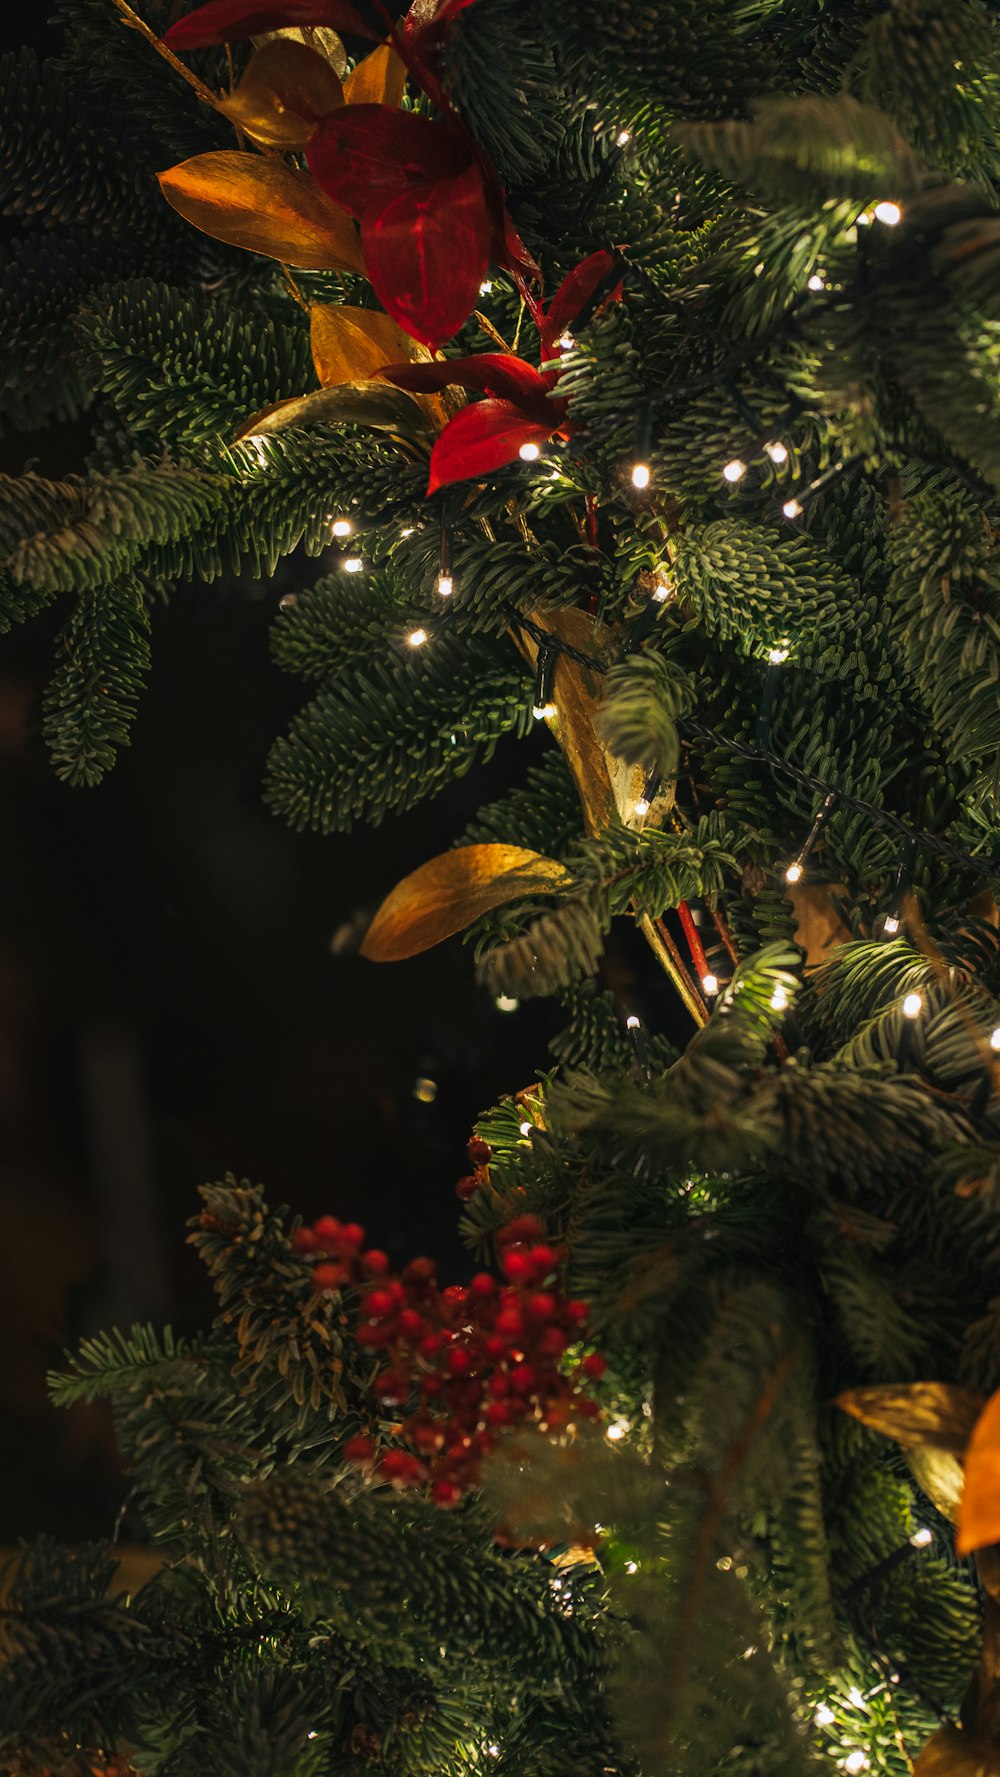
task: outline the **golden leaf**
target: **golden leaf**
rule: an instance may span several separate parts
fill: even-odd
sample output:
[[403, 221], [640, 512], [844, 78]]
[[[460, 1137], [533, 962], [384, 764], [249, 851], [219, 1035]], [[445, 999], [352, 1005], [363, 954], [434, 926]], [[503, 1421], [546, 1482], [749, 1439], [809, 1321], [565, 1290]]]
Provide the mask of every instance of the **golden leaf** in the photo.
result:
[[961, 1556], [1000, 1541], [1000, 1390], [988, 1399], [972, 1429], [965, 1453], [965, 1487], [957, 1525], [956, 1547]]
[[420, 953], [467, 927], [484, 912], [524, 895], [554, 893], [569, 880], [567, 871], [554, 860], [536, 852], [507, 844], [479, 844], [457, 848], [434, 858], [398, 883], [378, 910], [361, 947], [361, 954], [376, 962], [397, 961]]
[[823, 960], [827, 951], [834, 945], [850, 941], [853, 935], [841, 918], [831, 898], [842, 885], [832, 883], [800, 885], [787, 885], [784, 892], [793, 905], [796, 920], [795, 939], [805, 952], [807, 966], [814, 966]]
[[273, 434], [292, 428], [324, 424], [350, 423], [390, 432], [410, 442], [418, 442], [427, 438], [431, 431], [431, 424], [415, 399], [385, 383], [364, 382], [360, 383], [341, 383], [276, 403], [248, 419], [236, 435], [236, 440]]
[[959, 1456], [948, 1450], [926, 1446], [904, 1446], [902, 1453], [917, 1484], [939, 1512], [953, 1524], [957, 1522], [964, 1483], [964, 1470]]
[[913, 1768], [913, 1777], [1000, 1777], [1000, 1747], [968, 1736], [955, 1726], [948, 1724], [935, 1731], [920, 1753]]
[[941, 1449], [957, 1456], [963, 1453], [982, 1406], [982, 1398], [961, 1387], [939, 1382], [918, 1383], [862, 1388], [841, 1393], [834, 1403], [842, 1410], [903, 1446]]
[[282, 40], [302, 43], [323, 56], [342, 80], [346, 74], [348, 58], [346, 49], [338, 33], [327, 26], [287, 26], [253, 36], [252, 42], [255, 47], [261, 47], [267, 43]]
[[165, 198], [189, 223], [217, 239], [306, 269], [328, 269], [364, 273], [355, 223], [325, 198], [310, 176], [278, 160], [240, 151], [219, 151], [196, 156], [157, 176]]
[[348, 104], [376, 103], [399, 107], [403, 96], [406, 74], [405, 66], [398, 54], [390, 45], [384, 44], [362, 59], [344, 82], [344, 97]]
[[[553, 680], [552, 713], [546, 720], [566, 758], [580, 796], [587, 831], [592, 835], [603, 831], [615, 813], [616, 801], [606, 753], [596, 735], [594, 721], [603, 693], [602, 675], [560, 652], [557, 658]], [[598, 658], [608, 635], [597, 622], [576, 608], [561, 610], [536, 610], [531, 613], [533, 623], [584, 653]], [[524, 649], [533, 666], [537, 660], [539, 644], [531, 636], [525, 636]]]
[[217, 108], [255, 141], [282, 149], [302, 149], [321, 119], [344, 104], [344, 88], [328, 61], [301, 43], [278, 39], [262, 47], [251, 60], [235, 92], [217, 101]]
[[[316, 304], [311, 311], [311, 340], [314, 364], [318, 380], [325, 386], [349, 382], [358, 383], [375, 374], [385, 364], [398, 361], [428, 361], [432, 354], [408, 336], [382, 311], [340, 305]], [[439, 394], [409, 395], [423, 409], [435, 430], [441, 430], [449, 417], [449, 409]]]

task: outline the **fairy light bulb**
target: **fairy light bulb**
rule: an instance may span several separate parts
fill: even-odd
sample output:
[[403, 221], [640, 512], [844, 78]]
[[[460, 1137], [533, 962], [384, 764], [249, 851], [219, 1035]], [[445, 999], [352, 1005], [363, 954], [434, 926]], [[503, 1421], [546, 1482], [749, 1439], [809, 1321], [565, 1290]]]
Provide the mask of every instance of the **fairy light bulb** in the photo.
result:
[[922, 996], [919, 992], [913, 991], [905, 996], [902, 1002], [901, 1011], [906, 1018], [913, 1020], [919, 1016], [923, 1006]]
[[639, 490], [644, 490], [649, 487], [651, 479], [651, 468], [646, 462], [638, 462], [633, 465], [631, 472], [632, 485]]
[[995, 1051], [1000, 1051], [1000, 1025], [992, 1031], [990, 1038], [990, 1046]]
[[785, 871], [785, 880], [789, 883], [794, 885], [801, 880], [803, 873], [803, 865], [800, 861], [796, 860], [789, 864]]
[[789, 519], [794, 519], [802, 515], [803, 508], [800, 502], [796, 498], [791, 498], [783, 504], [782, 509], [783, 515]]
[[671, 598], [673, 589], [665, 580], [658, 580], [653, 589], [651, 595], [652, 599], [658, 603], [663, 603], [667, 601]]
[[782, 441], [778, 440], [765, 443], [764, 448], [765, 453], [774, 464], [779, 465], [784, 464], [788, 458], [788, 449]]
[[442, 597], [449, 597], [453, 594], [454, 588], [454, 582], [452, 574], [443, 572], [438, 575], [436, 586], [438, 594]]
[[408, 538], [414, 534], [415, 527], [411, 526], [401, 527], [400, 535], [403, 539]]
[[891, 201], [881, 201], [875, 206], [874, 213], [875, 219], [887, 226], [893, 227], [898, 225], [902, 219], [902, 211], [899, 205]]
[[883, 926], [883, 935], [890, 937], [897, 935], [900, 929], [901, 922], [898, 916], [894, 914], [890, 914], [886, 916]]
[[843, 1762], [843, 1769], [853, 1777], [868, 1767], [869, 1761], [867, 1755], [859, 1749], [847, 1755]]
[[814, 1713], [814, 1720], [817, 1725], [823, 1727], [831, 1725], [835, 1720], [835, 1715], [833, 1710], [825, 1703], [821, 1703], [817, 1707]]
[[807, 288], [814, 293], [822, 291], [825, 287], [825, 282], [823, 276], [818, 272], [812, 274], [807, 281]]
[[495, 997], [494, 1003], [497, 1009], [504, 1013], [512, 1013], [518, 1009], [519, 1005], [519, 1000], [515, 997], [501, 994]]
[[622, 1439], [627, 1433], [629, 1429], [629, 1422], [625, 1419], [618, 1419], [610, 1424], [606, 1429], [605, 1436], [608, 1441], [616, 1442]]
[[863, 211], [857, 218], [857, 224], [866, 227], [870, 226], [872, 221], [872, 212]]
[[550, 701], [543, 703], [536, 703], [533, 707], [532, 713], [535, 720], [545, 720], [553, 718], [556, 714], [556, 710], [555, 705]]
[[911, 1546], [917, 1549], [928, 1547], [934, 1540], [933, 1532], [928, 1526], [919, 1526], [909, 1538]]
[[636, 815], [643, 817], [649, 813], [650, 807], [650, 803], [645, 796], [641, 796], [635, 803], [635, 811]]
[[627, 128], [622, 128], [617, 134], [615, 139], [616, 145], [620, 148], [625, 147], [631, 140], [631, 133]]
[[775, 987], [770, 1000], [770, 1006], [772, 1010], [779, 1011], [783, 1011], [787, 1009], [788, 1003], [788, 994], [783, 984], [778, 983]]
[[746, 474], [746, 464], [740, 459], [731, 459], [723, 468], [723, 478], [730, 483], [736, 483]]
[[484, 296], [489, 295], [493, 289], [493, 284], [491, 280], [484, 280], [479, 287], [479, 295]]
[[789, 653], [789, 648], [785, 645], [780, 645], [769, 649], [767, 657], [769, 665], [774, 666], [782, 664], [788, 659]]
[[638, 1016], [634, 1014], [630, 1014], [626, 1020], [626, 1030], [633, 1031], [640, 1029], [640, 1020]]
[[536, 461], [541, 455], [539, 444], [532, 442], [526, 442], [519, 447], [519, 455], [522, 460], [526, 462]]
[[701, 984], [703, 992], [707, 997], [714, 997], [719, 992], [719, 982], [717, 977], [711, 972], [706, 972], [701, 979]]
[[410, 647], [417, 648], [425, 644], [428, 639], [428, 633], [425, 628], [418, 627], [411, 631], [406, 638], [407, 642]]
[[530, 1121], [526, 1120], [519, 1123], [519, 1132], [523, 1138], [527, 1138], [531, 1136], [533, 1126]]
[[350, 520], [342, 518], [334, 521], [332, 527], [332, 533], [335, 538], [345, 538], [351, 535], [353, 527]]
[[575, 343], [574, 338], [570, 332], [566, 331], [556, 340], [556, 345], [563, 350], [568, 350], [572, 349]]
[[361, 558], [357, 557], [347, 557], [342, 563], [345, 572], [353, 574], [362, 571], [364, 564]]

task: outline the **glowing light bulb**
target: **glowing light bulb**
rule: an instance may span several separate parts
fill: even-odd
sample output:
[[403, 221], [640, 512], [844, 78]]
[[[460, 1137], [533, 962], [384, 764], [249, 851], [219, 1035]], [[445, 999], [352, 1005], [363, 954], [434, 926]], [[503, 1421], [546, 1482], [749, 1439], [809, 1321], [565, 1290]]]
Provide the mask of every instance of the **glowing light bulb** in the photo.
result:
[[651, 596], [654, 601], [660, 603], [668, 601], [671, 598], [673, 589], [667, 582], [661, 580], [656, 583], [653, 589]]
[[702, 976], [701, 984], [704, 994], [708, 997], [713, 997], [719, 992], [719, 983], [717, 978], [713, 973], [709, 972]]
[[564, 350], [572, 349], [575, 343], [574, 338], [570, 332], [566, 331], [556, 341], [557, 346]]
[[281, 598], [279, 602], [279, 610], [284, 612], [296, 608], [298, 604], [298, 596], [294, 593], [288, 593]]
[[823, 276], [817, 272], [812, 274], [807, 281], [807, 287], [810, 291], [815, 292], [822, 291], [825, 287], [825, 282]]
[[479, 294], [482, 296], [489, 295], [493, 289], [493, 284], [491, 280], [484, 280], [479, 287]]
[[782, 1011], [786, 1009], [788, 1005], [788, 997], [787, 992], [783, 985], [779, 983], [775, 987], [770, 1000], [770, 1008], [776, 1011]]
[[803, 873], [803, 865], [797, 860], [789, 864], [785, 872], [785, 880], [791, 884], [797, 883], [801, 880]]
[[528, 462], [537, 460], [541, 454], [539, 444], [532, 442], [526, 442], [519, 447], [519, 455], [522, 460]]
[[919, 992], [913, 991], [904, 997], [901, 1008], [903, 1015], [909, 1019], [915, 1019], [919, 1014], [923, 1005], [922, 997]]
[[900, 927], [900, 919], [895, 914], [890, 914], [886, 916], [883, 927], [883, 931], [884, 935], [891, 937], [896, 935], [899, 931]]
[[638, 1571], [639, 1564], [633, 1560], [626, 1563], [626, 1572], [631, 1575]]
[[556, 709], [553, 703], [547, 702], [543, 704], [535, 704], [533, 708], [533, 716], [535, 720], [544, 720], [553, 718], [556, 714]]
[[642, 462], [638, 462], [632, 466], [631, 479], [634, 487], [640, 490], [648, 489], [651, 479], [651, 470], [648, 464]]
[[411, 526], [406, 527], [402, 527], [400, 533], [401, 537], [408, 538], [414, 534], [415, 527]]
[[634, 1014], [630, 1014], [626, 1020], [626, 1028], [631, 1031], [640, 1028], [640, 1020], [638, 1016]]
[[362, 571], [364, 564], [361, 558], [357, 557], [349, 557], [344, 559], [342, 565], [345, 572], [352, 573], [357, 573]]
[[414, 1084], [413, 1091], [413, 1097], [419, 1102], [427, 1104], [434, 1102], [436, 1098], [438, 1089], [437, 1082], [428, 1077], [418, 1077]]
[[850, 1688], [848, 1692], [848, 1700], [854, 1707], [859, 1708], [864, 1707], [864, 1698], [859, 1688], [855, 1686]]
[[870, 226], [872, 221], [872, 214], [866, 211], [861, 213], [857, 219], [858, 225], [865, 226]]
[[862, 1750], [858, 1749], [847, 1756], [843, 1762], [843, 1769], [853, 1777], [868, 1767], [869, 1761], [866, 1754]]
[[773, 666], [782, 664], [787, 660], [789, 653], [789, 648], [784, 645], [774, 647], [769, 650], [767, 658], [769, 664]]
[[531, 1136], [533, 1126], [530, 1121], [524, 1120], [519, 1125], [519, 1132], [521, 1136], [527, 1138]]
[[635, 811], [636, 815], [643, 817], [649, 813], [650, 807], [650, 803], [646, 797], [642, 796], [637, 801], [635, 805]]
[[629, 1422], [623, 1418], [611, 1423], [607, 1428], [605, 1434], [606, 1439], [613, 1442], [621, 1440], [629, 1430]]
[[814, 1715], [814, 1719], [817, 1725], [822, 1726], [829, 1726], [834, 1722], [835, 1718], [834, 1712], [825, 1704], [821, 1704], [817, 1706]]
[[722, 473], [727, 482], [734, 483], [738, 482], [746, 472], [746, 464], [740, 459], [733, 459], [724, 466]]
[[332, 528], [332, 533], [334, 537], [341, 538], [345, 538], [351, 534], [353, 527], [350, 520], [345, 519], [339, 519], [334, 521]]
[[627, 129], [623, 128], [617, 134], [615, 140], [617, 146], [621, 148], [627, 145], [631, 139], [631, 132]]
[[788, 457], [787, 447], [780, 441], [771, 441], [764, 444], [764, 451], [771, 461], [777, 465], [785, 463]]
[[902, 218], [902, 211], [899, 205], [891, 201], [881, 201], [875, 207], [874, 213], [875, 219], [887, 226], [897, 226]]
[[450, 597], [454, 590], [454, 581], [451, 574], [442, 572], [438, 576], [436, 586], [436, 590], [441, 597]]
[[991, 1032], [990, 1041], [991, 1048], [995, 1051], [1000, 1051], [1000, 1025]]
[[420, 647], [426, 643], [428, 639], [428, 633], [424, 628], [418, 627], [409, 633], [406, 638], [408, 645], [414, 648]]
[[927, 1547], [934, 1541], [933, 1531], [928, 1526], [919, 1526], [909, 1538], [911, 1546], [918, 1549]]
[[791, 498], [783, 504], [782, 509], [783, 515], [789, 519], [794, 519], [798, 517], [802, 514], [803, 508], [800, 502], [796, 498]]
[[511, 1013], [517, 1010], [519, 1006], [519, 999], [510, 996], [502, 994], [495, 997], [494, 1003], [497, 1009], [504, 1013]]

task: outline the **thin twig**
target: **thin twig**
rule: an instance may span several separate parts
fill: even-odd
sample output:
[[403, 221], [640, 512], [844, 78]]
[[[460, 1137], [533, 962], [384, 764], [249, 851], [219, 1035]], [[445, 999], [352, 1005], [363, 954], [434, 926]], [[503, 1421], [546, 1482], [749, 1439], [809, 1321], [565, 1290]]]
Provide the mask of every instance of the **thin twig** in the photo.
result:
[[125, 0], [113, 0], [124, 24], [138, 32], [195, 91], [200, 99], [211, 107], [217, 110], [217, 97], [163, 42], [154, 31], [134, 10]]

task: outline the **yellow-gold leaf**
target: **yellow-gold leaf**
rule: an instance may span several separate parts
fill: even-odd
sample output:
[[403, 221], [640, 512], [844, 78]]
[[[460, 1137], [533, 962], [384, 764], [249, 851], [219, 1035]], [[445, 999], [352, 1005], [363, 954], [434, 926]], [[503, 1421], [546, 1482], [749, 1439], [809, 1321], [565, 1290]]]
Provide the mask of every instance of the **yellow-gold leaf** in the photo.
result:
[[526, 895], [554, 893], [568, 882], [568, 873], [557, 861], [531, 850], [499, 843], [462, 846], [432, 859], [398, 883], [376, 913], [361, 947], [361, 954], [376, 962], [398, 961], [418, 954], [465, 928], [487, 910]]
[[843, 886], [833, 883], [800, 883], [784, 886], [784, 893], [792, 903], [796, 919], [795, 939], [805, 952], [807, 966], [812, 967], [823, 961], [828, 951], [834, 946], [851, 940], [852, 933], [841, 917], [833, 898]]
[[[412, 339], [388, 316], [380, 311], [346, 305], [316, 304], [311, 311], [311, 345], [317, 378], [323, 386], [362, 382], [390, 362], [430, 360], [432, 353]], [[435, 430], [441, 430], [450, 416], [450, 410], [440, 394], [410, 395], [427, 415]]]
[[913, 1768], [913, 1777], [1000, 1777], [1000, 1746], [975, 1739], [950, 1723], [935, 1731], [920, 1753]]
[[183, 162], [158, 176], [165, 199], [191, 224], [216, 239], [301, 267], [363, 273], [364, 268], [354, 221], [325, 198], [309, 175], [275, 159], [233, 150], [205, 153]]
[[951, 1451], [927, 1446], [903, 1446], [902, 1453], [911, 1473], [922, 1491], [940, 1513], [951, 1523], [957, 1523], [964, 1485], [964, 1471], [961, 1458]]
[[257, 51], [234, 92], [217, 101], [218, 109], [256, 142], [283, 149], [302, 149], [321, 119], [344, 104], [344, 87], [328, 61], [303, 44], [278, 38]]
[[1000, 1390], [989, 1398], [973, 1427], [965, 1453], [965, 1486], [957, 1524], [956, 1548], [962, 1556], [1000, 1541]]
[[324, 57], [342, 80], [346, 74], [348, 61], [347, 51], [339, 34], [327, 26], [287, 26], [277, 28], [273, 31], [255, 34], [251, 40], [257, 49], [267, 43], [281, 40], [302, 43]]
[[861, 1388], [839, 1394], [835, 1404], [867, 1426], [903, 1446], [942, 1449], [959, 1457], [963, 1452], [983, 1404], [981, 1397], [959, 1386], [938, 1382], [917, 1383]]
[[390, 45], [384, 44], [362, 59], [344, 82], [344, 96], [348, 104], [378, 103], [399, 108], [403, 96], [406, 74], [405, 66], [398, 54]]
[[431, 424], [415, 398], [383, 382], [342, 383], [279, 402], [249, 418], [236, 434], [236, 441], [319, 424], [355, 424], [392, 433], [413, 443], [428, 439], [432, 430]]

